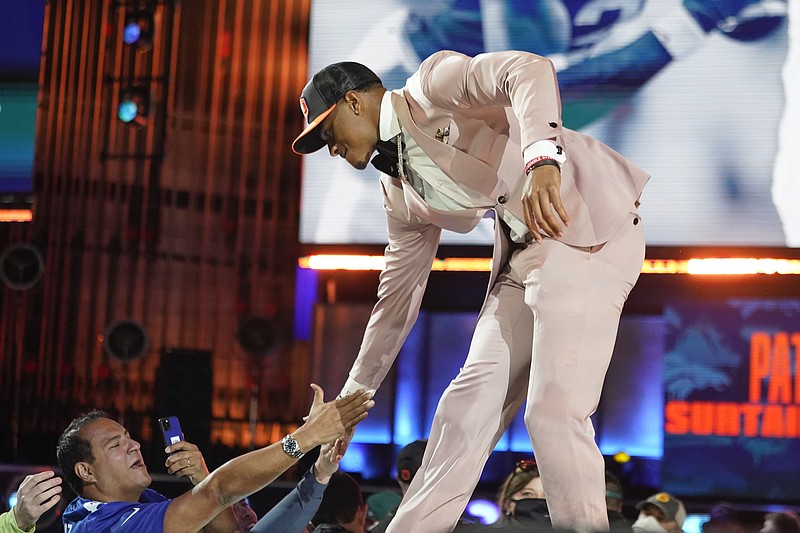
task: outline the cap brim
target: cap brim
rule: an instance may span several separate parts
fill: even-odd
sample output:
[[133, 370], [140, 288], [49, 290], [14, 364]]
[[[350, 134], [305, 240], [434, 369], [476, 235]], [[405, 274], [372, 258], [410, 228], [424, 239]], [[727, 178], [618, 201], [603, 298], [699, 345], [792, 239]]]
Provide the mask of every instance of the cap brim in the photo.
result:
[[335, 102], [333, 105], [314, 119], [292, 143], [292, 149], [296, 154], [300, 155], [313, 153], [326, 145], [326, 143], [320, 136], [317, 128], [320, 124], [333, 110], [336, 106]]
[[658, 508], [669, 520], [673, 520], [675, 518], [669, 518], [670, 512], [666, 505], [657, 501], [645, 500], [640, 502], [634, 507], [638, 510], [642, 510], [646, 505], [651, 505]]

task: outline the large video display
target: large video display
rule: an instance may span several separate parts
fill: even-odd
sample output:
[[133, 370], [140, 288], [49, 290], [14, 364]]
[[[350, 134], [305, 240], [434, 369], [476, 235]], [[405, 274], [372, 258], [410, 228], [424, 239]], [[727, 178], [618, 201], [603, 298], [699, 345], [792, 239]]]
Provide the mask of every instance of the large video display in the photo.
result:
[[25, 195], [33, 192], [33, 169], [39, 71], [42, 53], [42, 39], [45, 0], [0, 0], [0, 195]]
[[[795, 48], [799, 39], [790, 37], [797, 20], [798, 3], [779, 0], [353, 0], [336, 2], [312, 1], [308, 76], [334, 61], [355, 60], [372, 67], [390, 90], [399, 88], [427, 55], [446, 48], [472, 55], [490, 50], [521, 49], [547, 56], [557, 65], [565, 125], [601, 139], [649, 172], [652, 177], [643, 195], [641, 209], [649, 245], [800, 246], [800, 186], [795, 185], [795, 170], [800, 167], [800, 108], [800, 75]], [[300, 241], [309, 244], [386, 243], [385, 223], [377, 169], [358, 171], [323, 151], [304, 157]], [[491, 220], [466, 235], [444, 234], [442, 243], [484, 245], [493, 242]]]
[[664, 490], [687, 496], [702, 496], [718, 498], [756, 498], [776, 503], [800, 499], [800, 487], [795, 466], [800, 459], [800, 299], [782, 299], [732, 298], [721, 300], [671, 302], [665, 309], [666, 334], [664, 364], [664, 446], [661, 477]]

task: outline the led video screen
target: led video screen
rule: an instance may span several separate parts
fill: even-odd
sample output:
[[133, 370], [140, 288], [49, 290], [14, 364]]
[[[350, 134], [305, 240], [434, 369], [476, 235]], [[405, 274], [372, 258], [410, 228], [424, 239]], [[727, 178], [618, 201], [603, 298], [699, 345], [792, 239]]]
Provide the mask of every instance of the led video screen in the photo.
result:
[[800, 462], [800, 303], [798, 299], [731, 298], [725, 300], [673, 301], [665, 307], [664, 403], [664, 436], [661, 478], [664, 490], [687, 496], [739, 499], [748, 498], [776, 503], [800, 499], [800, 487], [795, 466]]
[[[389, 89], [398, 89], [426, 56], [440, 49], [451, 49], [473, 55], [484, 51], [522, 49], [550, 57], [557, 68], [562, 99], [564, 125], [603, 140], [652, 175], [642, 197], [641, 209], [649, 245], [800, 246], [800, 186], [794, 185], [800, 145], [800, 110], [795, 100], [800, 98], [800, 61], [786, 61], [796, 53], [797, 39], [789, 37], [798, 21], [785, 0], [431, 0], [351, 0], [344, 6], [336, 2], [312, 1], [309, 52], [309, 76], [330, 63], [351, 59], [372, 67]], [[323, 151], [304, 157], [300, 241], [309, 244], [385, 244], [385, 219], [376, 169], [357, 171]], [[444, 244], [492, 244], [492, 221], [486, 220], [468, 235], [444, 233]]]
[[42, 38], [45, 0], [0, 0], [0, 195], [25, 195], [33, 192], [33, 170], [39, 72], [42, 53]]

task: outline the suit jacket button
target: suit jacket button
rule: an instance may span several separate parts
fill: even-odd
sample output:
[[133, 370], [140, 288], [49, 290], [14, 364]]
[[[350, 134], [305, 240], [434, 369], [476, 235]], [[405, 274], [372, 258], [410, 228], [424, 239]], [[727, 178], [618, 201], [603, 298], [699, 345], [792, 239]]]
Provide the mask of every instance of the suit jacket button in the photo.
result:
[[497, 202], [501, 204], [502, 204], [506, 203], [507, 199], [508, 198], [504, 195], [501, 195], [501, 196], [497, 198]]

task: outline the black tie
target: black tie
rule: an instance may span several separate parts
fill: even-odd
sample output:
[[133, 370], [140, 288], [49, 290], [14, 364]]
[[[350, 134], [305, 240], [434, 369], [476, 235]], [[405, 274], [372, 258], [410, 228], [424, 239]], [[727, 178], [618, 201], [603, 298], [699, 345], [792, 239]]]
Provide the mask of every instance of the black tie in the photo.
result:
[[398, 157], [397, 153], [396, 136], [392, 140], [386, 141], [379, 140], [376, 145], [377, 153], [371, 161], [372, 165], [381, 172], [397, 178], [399, 177], [398, 166]]

